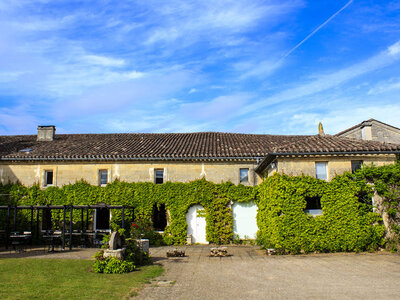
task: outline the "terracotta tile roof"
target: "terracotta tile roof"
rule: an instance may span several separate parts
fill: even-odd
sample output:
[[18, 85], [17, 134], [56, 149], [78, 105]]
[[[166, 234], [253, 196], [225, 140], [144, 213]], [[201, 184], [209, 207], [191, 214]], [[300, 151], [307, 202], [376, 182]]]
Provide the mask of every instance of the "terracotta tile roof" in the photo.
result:
[[282, 144], [274, 148], [272, 153], [278, 154], [281, 153], [321, 153], [344, 152], [368, 152], [391, 151], [400, 150], [400, 146], [392, 144], [386, 144], [381, 142], [360, 140], [353, 139], [328, 135], [320, 136], [319, 134], [314, 136], [302, 136], [299, 140]]
[[[332, 136], [296, 136], [274, 135], [243, 134], [212, 132], [200, 132], [198, 133], [134, 134], [56, 134], [54, 141], [36, 141], [36, 135], [0, 136], [0, 159], [4, 160], [21, 159], [77, 159], [81, 160], [96, 159], [125, 159], [129, 160], [142, 159], [192, 159], [225, 158], [252, 159], [265, 157], [268, 153], [287, 152], [323, 152], [382, 151], [398, 151], [400, 146], [376, 142], [356, 140]], [[29, 152], [20, 152], [24, 149], [33, 149]]]

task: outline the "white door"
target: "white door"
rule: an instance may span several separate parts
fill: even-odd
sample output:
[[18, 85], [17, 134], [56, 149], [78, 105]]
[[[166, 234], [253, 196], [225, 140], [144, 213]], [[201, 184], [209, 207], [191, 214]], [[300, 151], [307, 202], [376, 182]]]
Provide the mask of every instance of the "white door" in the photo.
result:
[[258, 230], [256, 217], [257, 215], [257, 205], [253, 201], [244, 203], [242, 202], [235, 202], [232, 207], [234, 230], [233, 229], [234, 234], [238, 236], [242, 239], [255, 239]]
[[190, 207], [186, 215], [186, 221], [188, 225], [187, 234], [191, 234], [192, 236], [192, 242], [195, 243], [205, 244], [207, 243], [206, 238], [206, 224], [204, 207], [200, 205], [195, 205]]

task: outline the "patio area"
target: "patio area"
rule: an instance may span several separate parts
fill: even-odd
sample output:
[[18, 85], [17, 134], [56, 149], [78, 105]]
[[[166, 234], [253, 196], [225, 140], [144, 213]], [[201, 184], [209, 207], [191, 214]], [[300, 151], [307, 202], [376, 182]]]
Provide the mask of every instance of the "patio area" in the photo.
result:
[[185, 250], [187, 257], [179, 258], [166, 258], [165, 252], [176, 247], [166, 247], [152, 248], [150, 252], [153, 259], [165, 268], [164, 274], [151, 282], [139, 294], [138, 299], [295, 299], [395, 299], [400, 295], [400, 255], [385, 252], [369, 253], [346, 253], [274, 256], [267, 256], [255, 247], [245, 246], [228, 246], [228, 251], [232, 256], [219, 258], [208, 256], [211, 245], [194, 245], [177, 247], [179, 249]]

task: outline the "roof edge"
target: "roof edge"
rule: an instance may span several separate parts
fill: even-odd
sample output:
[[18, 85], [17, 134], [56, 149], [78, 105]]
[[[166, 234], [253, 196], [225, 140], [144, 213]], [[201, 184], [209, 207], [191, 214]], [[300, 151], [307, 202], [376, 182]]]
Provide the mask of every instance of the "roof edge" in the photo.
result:
[[298, 155], [300, 156], [313, 155], [317, 156], [322, 155], [328, 156], [331, 155], [335, 155], [368, 154], [400, 154], [400, 150], [392, 150], [388, 151], [347, 151], [339, 152], [341, 151], [329, 152], [300, 152], [272, 153], [268, 154], [259, 164], [255, 169], [255, 172], [259, 174], [263, 172], [274, 159], [279, 156]]

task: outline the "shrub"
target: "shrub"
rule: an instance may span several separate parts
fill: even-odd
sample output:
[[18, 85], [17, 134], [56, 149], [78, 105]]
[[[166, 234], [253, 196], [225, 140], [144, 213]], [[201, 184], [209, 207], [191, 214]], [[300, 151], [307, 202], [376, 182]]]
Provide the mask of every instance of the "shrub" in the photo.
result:
[[132, 262], [126, 261], [111, 257], [107, 257], [100, 260], [96, 260], [94, 264], [93, 265], [94, 272], [98, 273], [113, 274], [119, 274], [131, 272], [135, 269], [135, 264]]

